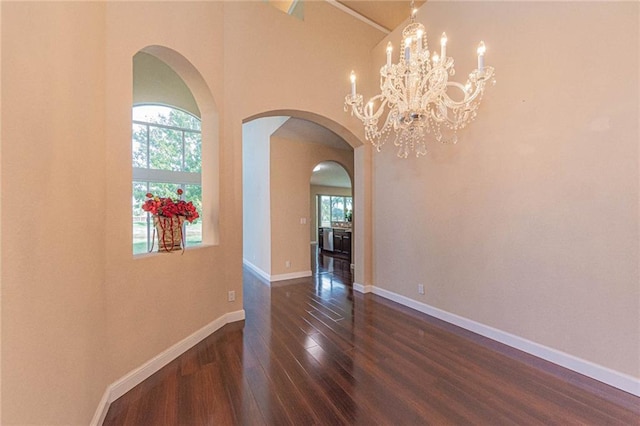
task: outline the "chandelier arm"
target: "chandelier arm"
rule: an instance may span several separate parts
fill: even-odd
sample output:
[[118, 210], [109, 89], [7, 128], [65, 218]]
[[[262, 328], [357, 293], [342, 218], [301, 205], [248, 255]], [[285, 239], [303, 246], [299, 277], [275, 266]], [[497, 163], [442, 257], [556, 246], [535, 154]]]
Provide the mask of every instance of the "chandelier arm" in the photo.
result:
[[344, 107], [345, 113], [349, 109], [351, 110], [351, 114], [356, 116], [359, 120], [364, 121], [363, 108], [363, 99], [362, 95], [358, 94], [352, 95], [350, 94], [345, 97], [345, 102]]
[[434, 107], [430, 109], [430, 116], [434, 121], [436, 123], [441, 123], [446, 124], [447, 127], [454, 129], [465, 127], [473, 116], [469, 115], [474, 113], [478, 106], [478, 103], [470, 102], [469, 103], [453, 102], [449, 105], [444, 95], [443, 95], [439, 102], [433, 102]]
[[382, 114], [383, 114], [385, 105], [387, 104], [387, 99], [382, 95], [377, 95], [373, 97], [372, 97], [367, 104], [371, 104], [375, 103], [376, 100], [380, 100], [380, 104], [377, 110], [369, 117], [366, 118], [371, 119], [375, 119], [375, 120], [379, 119]]
[[[384, 108], [388, 101], [381, 95], [377, 95], [373, 97], [367, 102], [366, 107], [362, 100], [362, 95], [358, 95], [360, 99], [351, 100], [347, 99], [344, 106], [350, 106], [354, 115], [366, 124], [365, 122], [379, 119], [383, 112], [384, 112]], [[382, 99], [378, 108], [374, 113], [371, 108], [369, 115], [367, 112], [368, 105], [373, 105], [377, 99]]]
[[389, 106], [391, 108], [399, 103], [404, 102], [404, 98], [402, 95], [405, 87], [401, 86], [398, 90], [390, 81], [383, 86], [381, 86], [381, 95], [378, 95], [383, 99], [385, 99]]
[[465, 87], [461, 84], [457, 82], [448, 82], [447, 85], [449, 87], [455, 87], [459, 89], [464, 95], [464, 99], [460, 101], [453, 100], [447, 92], [443, 93], [443, 98], [445, 103], [447, 107], [454, 108], [463, 106], [468, 104], [474, 101], [478, 96], [478, 95], [484, 91], [484, 82], [476, 85], [473, 93], [469, 93]]
[[[391, 114], [388, 115], [382, 129], [378, 129], [378, 120], [383, 114], [385, 107], [388, 103], [386, 98], [382, 95], [377, 95], [373, 97], [367, 102], [366, 106], [364, 106], [362, 94], [347, 95], [345, 99], [345, 112], [350, 106], [352, 114], [363, 122], [365, 129], [365, 139], [371, 142], [376, 148], [379, 151], [386, 139], [382, 140], [382, 134], [390, 128], [389, 118]], [[373, 110], [373, 104], [379, 100], [380, 104], [375, 113]]]
[[398, 68], [395, 65], [391, 67], [389, 72], [384, 72], [386, 67], [382, 68], [380, 74], [380, 88], [382, 92], [395, 89], [395, 85], [394, 84], [397, 79], [396, 78], [398, 72]]
[[448, 73], [445, 68], [433, 67], [428, 72], [422, 79], [419, 86], [419, 93], [423, 93], [420, 105], [421, 109], [426, 110], [429, 103], [437, 103], [438, 98], [442, 95], [446, 95], [446, 88], [448, 84]]

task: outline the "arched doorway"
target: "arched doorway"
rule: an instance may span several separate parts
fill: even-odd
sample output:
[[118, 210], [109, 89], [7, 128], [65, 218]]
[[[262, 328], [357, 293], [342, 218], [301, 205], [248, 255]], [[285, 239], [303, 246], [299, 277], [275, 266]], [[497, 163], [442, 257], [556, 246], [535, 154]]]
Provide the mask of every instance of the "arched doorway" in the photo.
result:
[[310, 179], [314, 167], [323, 161], [330, 160], [344, 165], [350, 177], [354, 175], [354, 152], [352, 146], [336, 133], [318, 123], [297, 117], [260, 115], [244, 121], [243, 130], [243, 263], [268, 282], [311, 276], [312, 271], [309, 253], [310, 243], [316, 243], [316, 239], [310, 237], [316, 225], [312, 217]]

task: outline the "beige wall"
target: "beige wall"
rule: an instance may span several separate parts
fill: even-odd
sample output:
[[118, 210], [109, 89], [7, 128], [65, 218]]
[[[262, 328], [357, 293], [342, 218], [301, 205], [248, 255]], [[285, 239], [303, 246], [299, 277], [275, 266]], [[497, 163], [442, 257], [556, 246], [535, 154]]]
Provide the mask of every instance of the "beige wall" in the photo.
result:
[[[270, 190], [271, 194], [271, 275], [277, 275], [310, 271], [310, 229], [313, 225], [310, 215], [310, 180], [314, 166], [323, 161], [335, 161], [344, 166], [350, 176], [353, 176], [353, 151], [336, 149], [318, 144], [272, 137], [271, 142]], [[305, 218], [306, 224], [299, 223], [301, 218]], [[291, 262], [289, 269], [285, 266], [287, 261]]]
[[[0, 423], [2, 423], [2, 256], [0, 255]], [[0, 196], [0, 254], [2, 253], [2, 196]], [[2, 92], [2, 43], [0, 40], [0, 95]], [[2, 188], [2, 149], [0, 149], [0, 188]], [[0, 108], [0, 148], [2, 145], [2, 108]], [[2, 7], [0, 4], [0, 37], [2, 33]]]
[[373, 255], [374, 239], [373, 230], [374, 212], [373, 207], [372, 169], [373, 155], [375, 151], [369, 143], [359, 147], [354, 150], [355, 177], [353, 183], [353, 191], [355, 196], [353, 200], [354, 206], [352, 229], [353, 229], [352, 248], [352, 264], [354, 264], [354, 283], [363, 286], [373, 286]]
[[[392, 145], [374, 158], [375, 284], [396, 293], [634, 377], [640, 377], [640, 327], [638, 174], [638, 3], [477, 2], [428, 3], [419, 10], [418, 19], [426, 25], [432, 46], [444, 30], [449, 37], [448, 52], [456, 60], [457, 78], [464, 78], [475, 66], [475, 47], [481, 38], [487, 45], [486, 63], [497, 69], [497, 85], [488, 89], [477, 120], [462, 133], [457, 146], [430, 144], [430, 154], [424, 159], [399, 160]], [[385, 39], [376, 49], [377, 63], [384, 61]], [[426, 295], [417, 295], [417, 284], [425, 284]], [[391, 36], [397, 44], [398, 32]]]
[[[217, 188], [211, 188], [212, 178], [205, 173], [215, 152], [211, 152], [213, 142], [210, 136], [215, 127], [211, 119], [212, 113], [223, 113], [222, 93], [223, 65], [217, 58], [223, 55], [222, 4], [191, 3], [188, 8], [178, 3], [133, 3], [108, 3], [106, 16], [107, 28], [107, 152], [106, 163], [107, 225], [111, 232], [106, 242], [106, 281], [107, 341], [110, 352], [109, 382], [113, 381], [225, 313], [242, 309], [241, 301], [226, 302], [226, 292], [238, 286], [225, 280], [225, 265], [232, 263], [232, 255], [226, 252], [226, 235], [221, 225], [219, 245], [208, 244], [181, 255], [154, 255], [134, 258], [130, 253], [131, 229], [129, 217], [130, 171], [130, 152], [129, 108], [132, 103], [132, 57], [143, 48], [154, 45], [165, 46], [178, 52], [204, 77], [207, 88], [190, 87], [202, 113], [203, 145], [203, 198], [211, 198]], [[203, 91], [209, 92], [218, 105], [217, 111], [211, 111], [209, 105], [203, 105]], [[209, 223], [215, 220], [211, 207], [204, 206], [203, 219]], [[229, 174], [223, 157], [220, 169], [220, 180]], [[210, 241], [211, 233], [205, 228], [204, 242]], [[189, 76], [180, 75], [188, 85]]]
[[106, 340], [105, 283], [104, 259], [106, 234], [105, 210], [109, 208], [104, 192], [105, 108], [104, 4], [58, 3], [60, 4], [2, 3], [2, 9], [2, 204], [14, 206], [2, 212], [2, 424], [80, 424], [88, 422], [106, 385], [107, 353], [103, 349]]
[[310, 233], [310, 242], [317, 242], [318, 226], [318, 217], [317, 195], [324, 195], [352, 196], [352, 188], [347, 188], [316, 185], [310, 185], [310, 216], [311, 220]]
[[[379, 33], [325, 3], [313, 1], [305, 6], [305, 21], [292, 18], [261, 2], [214, 2], [2, 3], [2, 206], [14, 206], [2, 212], [2, 424], [88, 424], [107, 385], [223, 314], [242, 309], [242, 119], [273, 110], [290, 109], [321, 117], [353, 143], [361, 129], [338, 106], [347, 91], [350, 67], [368, 68], [369, 51], [379, 39]], [[174, 49], [200, 72], [201, 79], [179, 73], [184, 81], [200, 81], [194, 93], [202, 113], [204, 136], [219, 140], [219, 150], [211, 138], [202, 149], [205, 164], [219, 164], [219, 183], [211, 171], [203, 173], [203, 189], [209, 200], [205, 208], [205, 246], [179, 254], [132, 257], [130, 205], [131, 196], [130, 127], [132, 96], [132, 56], [151, 44]], [[233, 304], [226, 301], [227, 290], [235, 290], [238, 299]], [[200, 93], [206, 90], [215, 102]], [[219, 208], [211, 201], [219, 197]]]
[[270, 205], [270, 136], [290, 117], [265, 117], [248, 122], [243, 125], [242, 137], [243, 141], [243, 259], [266, 274], [271, 275], [271, 228]]
[[[0, 425], [2, 422], [2, 358], [2, 287], [2, 255], [1, 257], [2, 249], [2, 225], [0, 228]], [[0, 38], [0, 94], [2, 94], [2, 43]], [[2, 149], [0, 149], [0, 189], [2, 186]], [[2, 109], [0, 106], [0, 146], [1, 148], [2, 134]], [[2, 7], [0, 4], [0, 37], [2, 34]], [[0, 225], [1, 225], [2, 199], [0, 195]]]

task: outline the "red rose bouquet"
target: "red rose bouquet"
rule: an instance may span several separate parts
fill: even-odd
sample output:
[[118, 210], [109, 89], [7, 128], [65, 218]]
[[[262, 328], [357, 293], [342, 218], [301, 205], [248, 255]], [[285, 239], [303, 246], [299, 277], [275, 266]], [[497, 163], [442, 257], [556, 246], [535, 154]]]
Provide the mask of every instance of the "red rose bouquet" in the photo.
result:
[[[181, 199], [174, 200], [168, 197], [161, 197], [155, 196], [148, 192], [145, 197], [149, 198], [142, 204], [142, 209], [154, 215], [170, 218], [177, 216], [182, 216], [190, 223], [200, 217], [195, 207], [191, 201], [187, 202]], [[178, 189], [177, 193], [180, 197], [183, 193], [182, 189]]]
[[[158, 234], [158, 250], [162, 252], [170, 252], [174, 250], [182, 248], [184, 254], [185, 241], [182, 230], [182, 226], [185, 220], [191, 223], [200, 216], [192, 202], [187, 202], [181, 199], [173, 199], [169, 197], [159, 197], [147, 192], [146, 196], [147, 200], [141, 205], [143, 210], [153, 215], [154, 228], [154, 242], [156, 230]], [[183, 193], [182, 189], [178, 189], [177, 193], [180, 198]], [[153, 251], [153, 244], [150, 250]]]

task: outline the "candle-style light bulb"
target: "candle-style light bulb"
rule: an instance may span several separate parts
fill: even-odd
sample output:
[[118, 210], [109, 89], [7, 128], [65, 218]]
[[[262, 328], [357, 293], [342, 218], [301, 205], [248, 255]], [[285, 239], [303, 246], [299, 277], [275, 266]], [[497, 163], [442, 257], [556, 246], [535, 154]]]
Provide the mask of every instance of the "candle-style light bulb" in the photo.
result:
[[411, 37], [407, 37], [405, 40], [405, 49], [404, 53], [405, 57], [405, 62], [409, 63], [410, 62], [411, 54]]
[[486, 51], [486, 47], [483, 41], [481, 41], [477, 49], [477, 53], [479, 56], [483, 56], [484, 55]]
[[367, 114], [369, 117], [373, 116], [373, 101], [369, 101], [367, 104]]
[[354, 71], [352, 70], [350, 75], [351, 87], [351, 93], [352, 97], [355, 97], [356, 95], [356, 75]]
[[417, 52], [420, 53], [422, 50], [422, 44], [423, 32], [422, 30], [418, 30], [416, 33], [417, 48]]
[[387, 57], [387, 67], [390, 67], [391, 65], [392, 55], [393, 47], [391, 42], [389, 41], [387, 45], [386, 51]]
[[479, 45], [477, 50], [478, 58], [478, 70], [483, 71], [484, 69], [484, 55], [486, 51], [485, 43], [482, 40]]
[[447, 37], [445, 32], [443, 32], [441, 38], [440, 42], [441, 46], [441, 56], [443, 60], [446, 56], [446, 49], [447, 41]]

